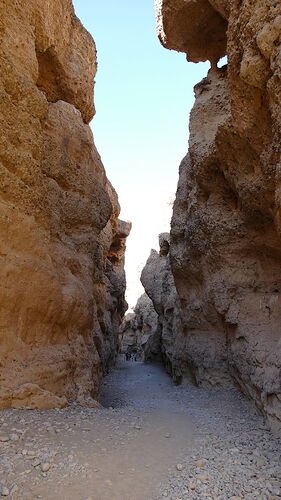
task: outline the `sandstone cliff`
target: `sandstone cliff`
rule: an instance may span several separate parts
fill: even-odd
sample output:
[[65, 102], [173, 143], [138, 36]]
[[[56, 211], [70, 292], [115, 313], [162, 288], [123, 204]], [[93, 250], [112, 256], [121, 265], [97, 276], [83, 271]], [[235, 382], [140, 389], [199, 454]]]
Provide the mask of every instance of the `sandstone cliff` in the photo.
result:
[[179, 317], [179, 310], [178, 297], [171, 269], [169, 252], [170, 248], [170, 237], [169, 233], [160, 233], [159, 240], [160, 251], [151, 250], [151, 253], [141, 274], [141, 281], [145, 289], [147, 294], [152, 300], [157, 316], [157, 343], [153, 336], [147, 344], [147, 359], [153, 358], [152, 354], [158, 351], [165, 366], [167, 371], [172, 375], [175, 381], [182, 380], [182, 370], [179, 369], [178, 362], [176, 358], [176, 354], [175, 343], [181, 328]]
[[1, 181], [0, 196], [0, 335], [1, 341], [0, 386], [0, 407], [18, 406], [41, 407], [64, 406], [68, 400], [76, 399], [83, 404], [88, 397], [96, 397], [101, 375], [114, 360], [118, 338], [118, 326], [127, 307], [124, 300], [125, 280], [123, 266], [124, 243], [130, 229], [129, 225], [118, 220], [119, 208], [116, 193], [107, 179], [88, 124], [94, 114], [93, 87], [96, 70], [96, 52], [93, 40], [77, 18], [70, 0], [21, 0], [14, 2], [3, 0], [0, 6], [1, 37], [0, 42], [0, 117], [1, 123], [0, 156]]
[[120, 340], [123, 352], [134, 352], [138, 354], [138, 359], [141, 359], [145, 361], [150, 361], [159, 359], [160, 349], [160, 339], [158, 331], [158, 317], [152, 302], [145, 292], [138, 300], [133, 313], [128, 313], [125, 317], [121, 326], [120, 333]]
[[[182, 349], [177, 354], [193, 373], [198, 383], [223, 383], [232, 377], [266, 415], [273, 428], [281, 430], [281, 350], [280, 327], [281, 284], [280, 193], [281, 86], [280, 82], [281, 54], [280, 36], [281, 30], [281, 3], [274, 0], [175, 0], [157, 1], [159, 36], [164, 46], [187, 53], [187, 59], [193, 62], [211, 60], [212, 67], [206, 78], [195, 87], [196, 102], [190, 117], [189, 153], [181, 164], [179, 181], [172, 221], [170, 251], [172, 271], [179, 296], [182, 328], [177, 334]], [[217, 70], [216, 63], [227, 53], [228, 65]]]

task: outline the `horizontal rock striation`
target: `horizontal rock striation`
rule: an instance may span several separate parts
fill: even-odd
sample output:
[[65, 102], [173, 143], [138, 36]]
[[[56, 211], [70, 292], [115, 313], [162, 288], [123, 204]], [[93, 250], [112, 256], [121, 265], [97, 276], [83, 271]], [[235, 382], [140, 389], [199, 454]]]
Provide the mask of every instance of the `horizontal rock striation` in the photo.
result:
[[[183, 348], [175, 355], [191, 369], [198, 383], [228, 383], [230, 375], [254, 401], [267, 417], [273, 429], [281, 432], [281, 359], [280, 316], [281, 294], [280, 184], [281, 92], [280, 76], [281, 58], [281, 2], [269, 0], [246, 1], [226, 0], [192, 0], [180, 1], [163, 0], [158, 3], [159, 36], [166, 47], [186, 52], [191, 61], [210, 60], [212, 67], [206, 78], [195, 87], [196, 101], [190, 117], [189, 151], [180, 168], [180, 175], [172, 222], [170, 252], [172, 270], [179, 298], [182, 327], [176, 337]], [[226, 53], [228, 58], [228, 65], [217, 70], [215, 61]]]
[[96, 70], [96, 52], [93, 40], [77, 18], [70, 0], [21, 0], [14, 2], [3, 0], [0, 6], [1, 31], [0, 50], [0, 118], [1, 126], [0, 149], [0, 340], [0, 408], [14, 406], [44, 407], [63, 406], [70, 400], [77, 400], [83, 404], [90, 397], [96, 397], [101, 375], [114, 360], [118, 339], [118, 328], [126, 308], [124, 297], [125, 281], [123, 266], [125, 241], [131, 226], [118, 220], [119, 207], [116, 193], [108, 181], [88, 124], [94, 114], [93, 87]]

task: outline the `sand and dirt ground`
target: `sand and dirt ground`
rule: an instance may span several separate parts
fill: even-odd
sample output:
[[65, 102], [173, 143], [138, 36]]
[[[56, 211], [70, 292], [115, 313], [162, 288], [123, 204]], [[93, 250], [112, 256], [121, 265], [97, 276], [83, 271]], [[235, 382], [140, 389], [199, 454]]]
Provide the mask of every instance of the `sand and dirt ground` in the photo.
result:
[[205, 499], [209, 500], [242, 499], [276, 500], [281, 498], [281, 442], [271, 434], [251, 403], [242, 396], [237, 389], [199, 388], [189, 385], [175, 386], [161, 366], [120, 360], [115, 370], [105, 378], [101, 395], [102, 408], [84, 408], [76, 405], [60, 410], [37, 411], [31, 410], [5, 410], [0, 412], [0, 484], [2, 495], [15, 500], [153, 500], [166, 498], [172, 500]]

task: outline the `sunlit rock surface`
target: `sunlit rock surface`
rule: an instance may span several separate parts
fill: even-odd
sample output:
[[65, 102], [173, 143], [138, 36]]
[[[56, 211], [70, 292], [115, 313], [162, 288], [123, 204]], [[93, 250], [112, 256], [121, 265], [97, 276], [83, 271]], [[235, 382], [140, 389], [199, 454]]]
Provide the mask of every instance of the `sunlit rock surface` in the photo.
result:
[[118, 328], [126, 308], [124, 297], [125, 283], [123, 264], [125, 241], [130, 229], [129, 225], [118, 220], [119, 208], [116, 194], [107, 179], [88, 124], [94, 114], [93, 95], [94, 78], [96, 71], [96, 52], [93, 40], [76, 17], [70, 0], [20, 0], [16, 2], [5, 0], [0, 5], [1, 32], [0, 49], [0, 116], [1, 126], [0, 149], [0, 275], [0, 350], [0, 407], [20, 406], [39, 407], [65, 406], [69, 400], [77, 400], [82, 403], [97, 395], [100, 378], [114, 360], [118, 341]]
[[[229, 383], [230, 377], [237, 382], [245, 393], [252, 398], [267, 417], [273, 429], [281, 431], [281, 350], [280, 327], [281, 286], [280, 193], [281, 86], [280, 81], [281, 53], [280, 39], [281, 27], [281, 3], [274, 0], [238, 1], [233, 0], [177, 1], [162, 0], [158, 8], [159, 36], [166, 47], [186, 52], [190, 61], [211, 60], [212, 67], [205, 79], [195, 87], [196, 102], [191, 113], [189, 151], [180, 168], [180, 175], [172, 221], [170, 249], [171, 266], [179, 298], [182, 330], [175, 334], [182, 348], [176, 353], [192, 372], [198, 384]], [[224, 46], [213, 34], [220, 34], [223, 41], [223, 26], [229, 65], [218, 70], [215, 63], [217, 58], [225, 53]], [[208, 16], [208, 29], [200, 16]], [[215, 11], [220, 18], [221, 32], [218, 28]]]

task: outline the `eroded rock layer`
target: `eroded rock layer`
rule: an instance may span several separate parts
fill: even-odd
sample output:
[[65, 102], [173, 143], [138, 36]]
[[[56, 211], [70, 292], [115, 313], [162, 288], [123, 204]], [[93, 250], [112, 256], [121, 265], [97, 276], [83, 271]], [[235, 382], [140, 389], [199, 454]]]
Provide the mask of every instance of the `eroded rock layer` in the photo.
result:
[[120, 333], [120, 342], [122, 346], [122, 352], [131, 354], [133, 353], [137, 354], [137, 359], [146, 361], [159, 360], [160, 350], [160, 339], [158, 331], [158, 317], [151, 300], [145, 292], [138, 300], [133, 312], [126, 314], [121, 326]]
[[[276, 0], [184, 0], [162, 0], [158, 5], [160, 37], [166, 47], [186, 52], [190, 61], [210, 60], [213, 65], [206, 78], [195, 87], [196, 102], [191, 114], [189, 152], [180, 167], [180, 176], [172, 222], [170, 253], [172, 271], [179, 296], [182, 328], [177, 337], [182, 349], [176, 354], [191, 369], [199, 383], [222, 383], [232, 377], [267, 416], [273, 428], [281, 431], [281, 340], [280, 336], [281, 276], [280, 201], [281, 77], [281, 3]], [[226, 52], [229, 65], [216, 70], [216, 60]], [[225, 49], [223, 43], [223, 26], [227, 43]]]
[[96, 70], [96, 54], [94, 42], [77, 18], [70, 0], [19, 0], [15, 2], [3, 0], [0, 6], [0, 73], [0, 120], [1, 124], [0, 153], [1, 184], [0, 195], [0, 334], [1, 338], [0, 375], [0, 407], [19, 406], [41, 407], [64, 406], [70, 398], [84, 402], [90, 396], [96, 397], [101, 374], [114, 359], [118, 338], [118, 328], [126, 307], [124, 299], [125, 281], [123, 268], [124, 242], [130, 230], [129, 225], [118, 220], [119, 208], [116, 194], [107, 179], [88, 124], [94, 113], [93, 96], [93, 81]]
[[170, 237], [169, 233], [161, 233], [159, 236], [160, 251], [152, 250], [141, 275], [141, 281], [148, 295], [152, 301], [157, 317], [157, 328], [147, 343], [146, 352], [146, 356], [147, 360], [153, 359], [156, 355], [158, 350], [160, 356], [167, 370], [176, 381], [182, 378], [182, 370], [179, 370], [178, 361], [176, 357], [175, 343], [181, 329], [179, 314], [178, 296], [170, 266]]

